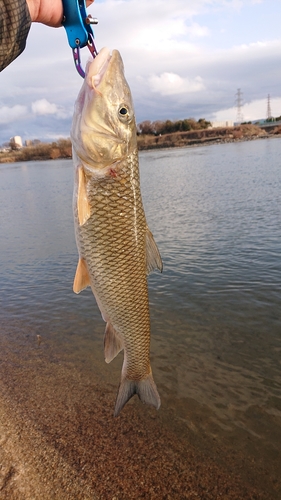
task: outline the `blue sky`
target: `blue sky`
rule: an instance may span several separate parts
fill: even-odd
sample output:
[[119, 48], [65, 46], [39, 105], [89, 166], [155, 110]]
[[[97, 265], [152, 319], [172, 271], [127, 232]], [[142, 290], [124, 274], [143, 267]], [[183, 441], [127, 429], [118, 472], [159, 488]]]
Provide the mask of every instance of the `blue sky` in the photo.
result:
[[[157, 0], [97, 0], [87, 11], [100, 20], [95, 30], [97, 49], [107, 46], [120, 51], [124, 61], [126, 76], [133, 94], [137, 121], [162, 119], [199, 118], [203, 117], [210, 120], [236, 120], [235, 94], [240, 87], [243, 93], [243, 114], [245, 121], [266, 117], [267, 94], [271, 95], [271, 108], [273, 116], [281, 116], [281, 2], [276, 0], [175, 0], [168, 2]], [[24, 139], [54, 140], [59, 137], [68, 137], [74, 104], [83, 80], [76, 73], [64, 28], [54, 29], [34, 24], [29, 35], [25, 52], [0, 74], [0, 145], [14, 135], [20, 135]], [[83, 49], [83, 59], [88, 57], [88, 49]]]

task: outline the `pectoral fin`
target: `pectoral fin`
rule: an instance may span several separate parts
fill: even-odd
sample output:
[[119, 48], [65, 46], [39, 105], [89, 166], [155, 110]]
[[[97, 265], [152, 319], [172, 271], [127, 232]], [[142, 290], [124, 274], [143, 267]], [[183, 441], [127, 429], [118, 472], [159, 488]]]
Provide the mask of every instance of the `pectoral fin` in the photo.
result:
[[106, 363], [110, 363], [124, 347], [124, 345], [123, 341], [119, 335], [117, 333], [112, 325], [108, 322], [106, 325], [104, 340], [104, 351], [105, 359]]
[[90, 279], [88, 271], [85, 260], [81, 257], [78, 262], [77, 268], [74, 280], [73, 287], [73, 291], [78, 294], [79, 293], [84, 289], [89, 286], [91, 286]]
[[79, 167], [78, 172], [78, 184], [77, 205], [79, 225], [81, 226], [86, 223], [90, 216], [90, 206], [88, 201], [86, 184], [86, 180], [84, 172], [83, 167]]
[[148, 274], [155, 269], [161, 270], [160, 271], [161, 273], [163, 269], [163, 265], [161, 257], [157, 246], [155, 242], [152, 234], [148, 227], [147, 226], [146, 235], [146, 260], [147, 274]]

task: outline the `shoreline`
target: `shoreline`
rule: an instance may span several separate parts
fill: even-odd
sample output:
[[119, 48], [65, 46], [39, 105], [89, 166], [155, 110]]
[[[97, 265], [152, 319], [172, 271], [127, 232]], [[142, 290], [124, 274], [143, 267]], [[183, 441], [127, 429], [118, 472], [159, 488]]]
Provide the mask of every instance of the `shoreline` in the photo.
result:
[[[270, 500], [277, 497], [270, 486], [259, 477], [269, 475], [258, 463], [250, 463], [243, 453], [227, 449], [210, 436], [193, 433], [182, 419], [176, 419], [172, 407], [163, 405], [158, 412], [133, 398], [117, 419], [112, 416], [116, 388], [114, 384], [102, 381], [103, 373], [98, 377], [86, 376], [63, 352], [54, 351], [54, 347], [47, 341], [37, 344], [36, 335], [31, 332], [27, 341], [22, 339], [19, 325], [15, 340], [10, 340], [15, 332], [7, 331], [10, 338], [1, 332], [0, 375], [0, 434], [1, 438], [0, 459], [2, 466], [0, 473], [0, 500], [72, 500], [137, 500], [141, 498], [149, 500], [168, 499], [172, 500], [193, 499], [215, 500], [219, 497], [228, 500]], [[174, 418], [176, 426], [171, 429], [171, 422]]]
[[[138, 136], [138, 151], [152, 151], [160, 149], [168, 149], [182, 147], [196, 147], [208, 145], [233, 143], [249, 141], [261, 139], [280, 138], [281, 133], [268, 133], [256, 126], [243, 125], [238, 127], [219, 129], [211, 129], [188, 132], [178, 132], [162, 135], [164, 136]], [[61, 146], [61, 150], [55, 142], [55, 145], [42, 143], [34, 147], [24, 148], [18, 151], [6, 153], [0, 153], [0, 163], [13, 163], [27, 161], [42, 161], [58, 159], [72, 159], [71, 146], [71, 142], [66, 140], [59, 140], [63, 143]]]
[[270, 135], [261, 129], [257, 127], [249, 129], [244, 126], [242, 127], [238, 127], [234, 129], [219, 129], [218, 133], [216, 133], [216, 129], [206, 130], [196, 132], [192, 132], [168, 134], [160, 137], [148, 137], [143, 141], [139, 140], [139, 150], [150, 150], [178, 147], [190, 147], [216, 144], [235, 143], [272, 137], [275, 135]]
[[157, 145], [139, 149], [139, 152], [146, 151], [152, 151], [166, 149], [186, 148], [190, 148], [204, 146], [210, 146], [218, 144], [243, 143], [241, 142], [255, 141], [264, 139], [274, 139], [281, 138], [281, 134], [279, 135], [263, 135], [259, 136], [247, 137], [236, 139], [227, 139], [218, 137], [209, 139], [189, 141], [187, 144], [180, 145], [169, 145], [165, 146]]

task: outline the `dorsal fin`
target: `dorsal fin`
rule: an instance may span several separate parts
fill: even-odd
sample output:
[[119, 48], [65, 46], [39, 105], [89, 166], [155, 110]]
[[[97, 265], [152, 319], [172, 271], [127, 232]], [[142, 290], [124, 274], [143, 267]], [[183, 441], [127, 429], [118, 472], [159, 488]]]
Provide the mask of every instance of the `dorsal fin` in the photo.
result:
[[90, 279], [86, 263], [84, 259], [80, 258], [78, 262], [78, 263], [74, 280], [73, 287], [73, 291], [78, 294], [79, 293], [88, 286], [91, 286]]

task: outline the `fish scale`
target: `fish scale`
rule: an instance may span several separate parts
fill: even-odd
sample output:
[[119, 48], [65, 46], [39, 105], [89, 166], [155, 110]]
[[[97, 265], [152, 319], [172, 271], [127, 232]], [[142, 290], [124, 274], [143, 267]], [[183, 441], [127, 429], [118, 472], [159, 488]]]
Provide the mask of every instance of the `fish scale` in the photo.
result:
[[128, 332], [124, 338], [128, 356], [127, 374], [129, 378], [140, 379], [149, 374], [150, 327], [147, 283], [145, 269], [145, 238], [146, 224], [139, 187], [138, 158], [137, 152], [133, 152], [118, 168], [117, 178], [112, 178], [108, 175], [100, 180], [92, 179], [88, 185], [88, 192], [89, 202], [93, 212], [86, 224], [80, 227], [79, 241], [81, 242], [81, 256], [85, 257], [95, 293], [103, 304], [106, 311], [117, 332]]

